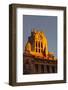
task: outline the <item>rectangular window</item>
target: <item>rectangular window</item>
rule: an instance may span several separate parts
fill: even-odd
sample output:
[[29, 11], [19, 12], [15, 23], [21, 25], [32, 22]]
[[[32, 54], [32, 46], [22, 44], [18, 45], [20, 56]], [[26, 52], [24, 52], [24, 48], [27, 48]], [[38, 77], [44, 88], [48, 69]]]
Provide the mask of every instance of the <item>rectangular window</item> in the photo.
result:
[[44, 65], [41, 65], [41, 73], [44, 73]]
[[54, 74], [55, 70], [55, 67], [53, 65], [52, 67], [52, 71]]
[[37, 49], [36, 47], [36, 51], [37, 53]]
[[36, 42], [36, 48], [37, 46], [37, 40]]
[[40, 48], [40, 40], [38, 43], [38, 47]]
[[35, 64], [35, 72], [38, 73], [38, 64]]
[[49, 67], [48, 65], [47, 67], [47, 72], [49, 73], [50, 72]]
[[41, 41], [41, 48], [43, 48], [43, 45]]
[[40, 50], [39, 48], [39, 52], [40, 54]]

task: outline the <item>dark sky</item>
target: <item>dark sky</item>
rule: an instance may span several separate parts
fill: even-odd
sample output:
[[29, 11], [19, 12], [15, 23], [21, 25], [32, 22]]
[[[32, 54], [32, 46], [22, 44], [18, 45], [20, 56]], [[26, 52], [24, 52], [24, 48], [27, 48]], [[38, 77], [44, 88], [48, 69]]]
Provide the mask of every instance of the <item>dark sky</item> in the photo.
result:
[[28, 39], [28, 36], [32, 35], [31, 34], [32, 27], [33, 28], [37, 28], [42, 30], [40, 31], [43, 31], [46, 36], [48, 40], [48, 48], [50, 52], [54, 52], [54, 55], [57, 56], [57, 16], [44, 16], [30, 15], [23, 15], [23, 47], [25, 47], [25, 45]]

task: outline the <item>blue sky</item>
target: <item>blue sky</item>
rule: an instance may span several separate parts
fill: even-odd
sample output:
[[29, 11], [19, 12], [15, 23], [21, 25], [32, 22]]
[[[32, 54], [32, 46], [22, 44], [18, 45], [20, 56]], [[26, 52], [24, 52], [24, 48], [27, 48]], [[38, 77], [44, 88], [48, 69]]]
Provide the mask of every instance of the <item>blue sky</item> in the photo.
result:
[[25, 49], [25, 45], [28, 39], [28, 36], [32, 35], [31, 34], [32, 27], [33, 28], [37, 28], [44, 32], [44, 33], [46, 36], [48, 40], [48, 49], [50, 52], [54, 52], [54, 55], [57, 56], [57, 16], [44, 16], [30, 15], [23, 15], [23, 46]]

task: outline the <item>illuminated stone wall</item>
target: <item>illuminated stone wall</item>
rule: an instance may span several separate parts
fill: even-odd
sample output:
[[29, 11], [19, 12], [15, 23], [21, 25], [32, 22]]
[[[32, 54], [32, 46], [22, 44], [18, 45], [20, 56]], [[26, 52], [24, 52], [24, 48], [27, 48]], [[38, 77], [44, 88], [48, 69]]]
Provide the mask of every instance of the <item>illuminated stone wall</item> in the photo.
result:
[[37, 56], [35, 57], [40, 57], [48, 59], [48, 58], [54, 60], [52, 59], [56, 59], [53, 54], [54, 53], [48, 52], [48, 42], [46, 36], [45, 37], [44, 32], [39, 31], [41, 30], [33, 29], [31, 33], [31, 36], [28, 37], [28, 40], [25, 47], [25, 52], [30, 53], [32, 55]]
[[49, 52], [48, 47], [48, 42], [46, 37], [44, 33], [44, 32], [39, 31], [41, 30], [33, 29], [30, 36], [29, 35], [28, 40], [25, 46], [25, 50], [23, 54], [23, 74], [33, 74], [48, 73], [57, 73], [57, 58], [55, 57], [53, 52]]

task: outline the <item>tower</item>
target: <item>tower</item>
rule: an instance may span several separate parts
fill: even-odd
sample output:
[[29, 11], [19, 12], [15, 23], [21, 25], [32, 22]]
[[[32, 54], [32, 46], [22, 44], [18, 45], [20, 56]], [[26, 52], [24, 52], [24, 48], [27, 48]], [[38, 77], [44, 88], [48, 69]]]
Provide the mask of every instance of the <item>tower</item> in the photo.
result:
[[57, 71], [57, 59], [55, 58], [53, 53], [48, 51], [48, 42], [46, 37], [44, 33], [44, 32], [41, 31], [37, 29], [33, 29], [30, 36], [29, 35], [28, 40], [25, 46], [25, 50], [23, 54], [23, 74], [32, 74], [47, 73], [56, 73]]
[[48, 57], [48, 44], [47, 39], [43, 32], [36, 30], [38, 29], [33, 29], [31, 33], [31, 36], [29, 36], [28, 41], [25, 47], [25, 51], [28, 51], [29, 48], [29, 52], [33, 55], [39, 56], [43, 57], [41, 56]]

